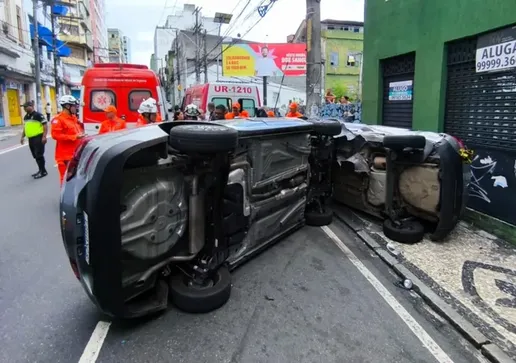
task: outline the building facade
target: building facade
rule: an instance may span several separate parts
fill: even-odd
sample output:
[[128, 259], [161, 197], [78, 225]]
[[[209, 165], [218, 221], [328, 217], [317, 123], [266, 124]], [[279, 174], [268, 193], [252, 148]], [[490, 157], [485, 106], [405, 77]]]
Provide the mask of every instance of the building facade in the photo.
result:
[[[339, 96], [347, 96], [353, 99], [359, 99], [361, 91], [361, 68], [363, 56], [363, 46], [364, 22], [344, 21], [327, 19], [321, 21], [323, 76], [322, 89], [332, 89], [333, 93]], [[287, 42], [298, 43], [306, 43], [306, 21], [303, 21], [294, 35], [287, 38]]]
[[108, 61], [109, 57], [108, 38], [106, 22], [106, 11], [105, 0], [84, 0], [89, 2], [91, 11], [90, 16], [92, 29], [93, 49], [93, 58], [91, 59], [93, 63], [104, 63]]
[[516, 3], [512, 0], [495, 0], [488, 2], [478, 0], [460, 1], [436, 0], [432, 1], [416, 0], [409, 2], [387, 1], [366, 1], [365, 20], [366, 18], [363, 76], [363, 117], [364, 122], [422, 130], [443, 131], [462, 139], [476, 154], [471, 168], [472, 174], [469, 207], [511, 225], [516, 225], [516, 215], [509, 206], [516, 204], [516, 20]]
[[122, 46], [122, 50], [126, 61], [126, 63], [131, 63], [131, 42], [129, 37], [127, 36], [123, 36]]
[[127, 63], [126, 54], [124, 47], [124, 36], [120, 29], [108, 28], [108, 40], [109, 62], [112, 63]]

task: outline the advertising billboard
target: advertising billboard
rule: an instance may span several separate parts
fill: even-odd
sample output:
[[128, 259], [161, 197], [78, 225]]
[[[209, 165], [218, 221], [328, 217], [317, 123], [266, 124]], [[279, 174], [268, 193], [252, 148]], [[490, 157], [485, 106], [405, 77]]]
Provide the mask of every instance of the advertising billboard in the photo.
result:
[[270, 44], [249, 43], [245, 44], [226, 44], [222, 45], [222, 50], [223, 76], [255, 76], [260, 77], [269, 76], [304, 76], [306, 73], [306, 45], [295, 43]]

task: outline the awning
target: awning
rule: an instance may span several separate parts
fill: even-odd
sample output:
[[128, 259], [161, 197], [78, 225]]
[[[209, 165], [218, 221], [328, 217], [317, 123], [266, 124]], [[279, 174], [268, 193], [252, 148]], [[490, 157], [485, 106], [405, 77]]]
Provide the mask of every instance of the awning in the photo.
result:
[[[38, 23], [38, 35], [40, 44], [46, 46], [48, 50], [52, 52], [54, 50], [53, 43], [53, 35], [51, 30], [45, 27]], [[66, 43], [56, 38], [57, 57], [69, 57], [71, 54], [71, 49], [64, 44]], [[34, 36], [34, 28], [33, 24], [30, 24], [30, 30], [31, 40]]]
[[68, 7], [60, 5], [55, 5], [53, 6], [52, 7], [52, 12], [54, 15], [61, 16], [66, 16], [68, 12]]

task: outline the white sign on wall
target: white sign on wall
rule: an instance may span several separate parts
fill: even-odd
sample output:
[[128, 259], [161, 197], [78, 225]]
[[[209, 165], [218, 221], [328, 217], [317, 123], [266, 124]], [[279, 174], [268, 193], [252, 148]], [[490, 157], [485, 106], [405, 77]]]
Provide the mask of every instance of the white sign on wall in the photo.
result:
[[477, 42], [476, 57], [476, 73], [499, 71], [502, 71], [516, 67], [516, 27], [504, 29], [479, 37]]

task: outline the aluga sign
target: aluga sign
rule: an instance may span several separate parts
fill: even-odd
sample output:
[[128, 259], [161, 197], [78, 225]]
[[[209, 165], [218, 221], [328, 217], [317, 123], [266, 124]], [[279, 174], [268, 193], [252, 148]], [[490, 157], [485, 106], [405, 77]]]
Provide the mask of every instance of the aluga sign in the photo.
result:
[[516, 67], [516, 27], [512, 27], [479, 37], [477, 42], [476, 59], [476, 71], [478, 72], [501, 71]]

